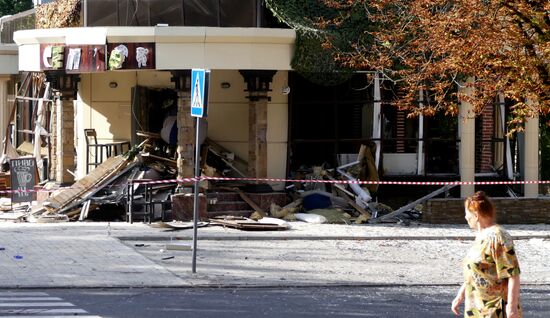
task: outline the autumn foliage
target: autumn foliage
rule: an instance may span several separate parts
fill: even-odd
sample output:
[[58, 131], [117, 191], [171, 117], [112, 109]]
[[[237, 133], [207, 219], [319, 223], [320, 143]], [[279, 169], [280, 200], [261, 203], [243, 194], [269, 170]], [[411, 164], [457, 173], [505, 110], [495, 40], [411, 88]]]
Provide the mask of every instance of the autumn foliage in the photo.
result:
[[[320, 0], [327, 6], [338, 12], [336, 17], [314, 17], [320, 30], [333, 30], [352, 25], [360, 30], [352, 41], [343, 41], [337, 32], [326, 32], [323, 39], [325, 48], [331, 50], [336, 60], [346, 66], [355, 69], [378, 70], [395, 80], [400, 94], [396, 104], [413, 115], [424, 114], [430, 115], [438, 111], [443, 111], [448, 114], [457, 114], [459, 99], [471, 101], [476, 112], [480, 112], [484, 105], [494, 102], [497, 93], [503, 93], [511, 103], [511, 124], [513, 128], [521, 128], [526, 118], [550, 113], [550, 0], [406, 0]], [[418, 92], [422, 88], [428, 100], [422, 108], [418, 107]], [[474, 95], [463, 96], [457, 87], [473, 86]], [[474, 80], [465, 84], [468, 78]]]

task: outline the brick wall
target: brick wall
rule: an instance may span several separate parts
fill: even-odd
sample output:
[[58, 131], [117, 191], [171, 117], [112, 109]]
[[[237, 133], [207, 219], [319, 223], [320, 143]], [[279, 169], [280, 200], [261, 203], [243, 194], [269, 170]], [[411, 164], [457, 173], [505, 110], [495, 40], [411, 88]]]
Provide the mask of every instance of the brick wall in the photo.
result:
[[[497, 216], [497, 223], [504, 224], [530, 224], [543, 223], [550, 224], [550, 198], [492, 198], [496, 208]], [[435, 224], [465, 224], [464, 213], [464, 199], [433, 199], [426, 202], [422, 218], [423, 222]]]

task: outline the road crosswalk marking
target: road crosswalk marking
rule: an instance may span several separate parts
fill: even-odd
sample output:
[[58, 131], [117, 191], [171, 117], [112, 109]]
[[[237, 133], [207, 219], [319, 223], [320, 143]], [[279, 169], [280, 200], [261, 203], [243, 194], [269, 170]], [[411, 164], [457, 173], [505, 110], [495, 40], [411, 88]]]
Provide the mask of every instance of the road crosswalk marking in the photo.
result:
[[17, 292], [10, 291], [8, 292], [0, 292], [0, 297], [11, 296], [16, 296], [14, 297], [20, 296], [18, 297], [27, 296], [48, 296], [48, 294], [43, 292], [21, 292], [17, 291]]
[[25, 315], [5, 316], [0, 316], [0, 317], [5, 318], [57, 318], [70, 317], [74, 316], [80, 318], [103, 318], [99, 316], [79, 315], [76, 316], [72, 314], [70, 315], [65, 315], [61, 316], [57, 315], [40, 316], [34, 315]]
[[62, 299], [58, 297], [0, 297], [0, 301], [10, 301], [8, 300], [15, 301], [62, 301]]
[[9, 291], [7, 292], [0, 292], [0, 318], [16, 317], [21, 318], [47, 318], [57, 317], [61, 318], [78, 316], [80, 318], [102, 318], [99, 316], [89, 314], [86, 310], [78, 308], [73, 304], [64, 300], [59, 297], [52, 297], [48, 294], [44, 292]]
[[57, 307], [55, 306], [65, 307], [70, 306], [68, 307], [75, 306], [71, 303], [65, 302], [13, 302], [11, 303], [0, 303], [0, 307]]

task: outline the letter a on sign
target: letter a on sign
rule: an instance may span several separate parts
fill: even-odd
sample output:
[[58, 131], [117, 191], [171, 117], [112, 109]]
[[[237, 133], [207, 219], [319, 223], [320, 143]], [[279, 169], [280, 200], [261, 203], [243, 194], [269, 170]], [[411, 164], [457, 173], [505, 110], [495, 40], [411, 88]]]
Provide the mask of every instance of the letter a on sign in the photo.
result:
[[208, 94], [208, 88], [209, 72], [202, 69], [192, 69], [191, 82], [191, 116], [200, 118], [205, 117], [205, 112]]

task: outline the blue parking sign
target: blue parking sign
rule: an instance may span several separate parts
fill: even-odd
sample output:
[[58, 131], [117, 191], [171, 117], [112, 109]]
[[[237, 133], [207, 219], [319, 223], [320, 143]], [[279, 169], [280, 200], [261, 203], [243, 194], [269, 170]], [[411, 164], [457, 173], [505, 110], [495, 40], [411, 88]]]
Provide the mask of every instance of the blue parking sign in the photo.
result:
[[205, 117], [206, 113], [207, 104], [208, 98], [208, 90], [209, 74], [210, 72], [204, 69], [192, 69], [191, 80], [191, 116], [200, 118]]

